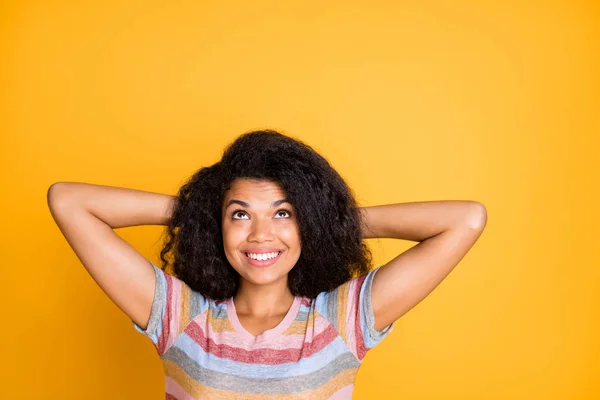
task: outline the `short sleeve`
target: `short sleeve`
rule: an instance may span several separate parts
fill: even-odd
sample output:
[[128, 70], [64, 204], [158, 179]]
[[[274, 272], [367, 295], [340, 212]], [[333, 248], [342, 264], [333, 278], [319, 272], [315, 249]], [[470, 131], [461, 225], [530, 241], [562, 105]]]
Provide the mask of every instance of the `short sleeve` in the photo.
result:
[[316, 310], [334, 325], [338, 333], [358, 360], [362, 361], [366, 353], [382, 341], [387, 335], [393, 331], [394, 322], [380, 330], [376, 330], [374, 326], [375, 321], [371, 298], [371, 290], [373, 280], [380, 266], [364, 275], [353, 279], [341, 285], [332, 291], [319, 293], [316, 300]]
[[132, 320], [133, 325], [136, 331], [146, 336], [151, 340], [160, 356], [164, 354], [173, 344], [179, 335], [193, 319], [207, 309], [208, 303], [203, 295], [193, 290], [181, 280], [165, 272], [151, 263], [155, 272], [156, 281], [152, 306], [147, 328], [143, 329]]

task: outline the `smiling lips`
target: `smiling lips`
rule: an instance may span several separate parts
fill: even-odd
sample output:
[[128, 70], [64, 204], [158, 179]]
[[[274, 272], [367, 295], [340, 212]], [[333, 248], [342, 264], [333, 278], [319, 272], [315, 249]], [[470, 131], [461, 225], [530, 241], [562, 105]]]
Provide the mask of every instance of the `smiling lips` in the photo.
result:
[[[271, 265], [275, 263], [279, 258], [283, 252], [279, 250], [275, 249], [257, 249], [250, 252], [243, 252], [244, 255], [249, 264], [256, 267], [266, 267]], [[252, 256], [256, 258], [250, 257], [250, 253]]]

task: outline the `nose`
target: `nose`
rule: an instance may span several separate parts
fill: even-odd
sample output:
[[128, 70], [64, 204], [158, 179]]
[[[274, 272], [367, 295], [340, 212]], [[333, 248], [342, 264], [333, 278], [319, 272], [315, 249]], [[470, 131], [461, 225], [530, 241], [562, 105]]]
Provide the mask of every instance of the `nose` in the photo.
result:
[[248, 241], [253, 242], [258, 242], [271, 241], [274, 239], [274, 235], [270, 218], [264, 219], [256, 218], [252, 223], [250, 231], [248, 238]]

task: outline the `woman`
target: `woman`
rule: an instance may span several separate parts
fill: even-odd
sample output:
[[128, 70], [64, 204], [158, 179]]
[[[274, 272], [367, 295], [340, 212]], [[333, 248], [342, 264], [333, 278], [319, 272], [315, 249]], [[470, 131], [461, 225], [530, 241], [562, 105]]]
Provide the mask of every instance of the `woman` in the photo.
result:
[[[395, 321], [417, 304], [443, 280], [479, 238], [487, 221], [485, 206], [475, 201], [447, 201], [408, 203], [358, 208], [351, 190], [326, 160], [306, 144], [272, 130], [245, 133], [229, 146], [218, 163], [201, 169], [173, 196], [122, 188], [67, 182], [53, 183], [48, 192], [48, 203], [54, 219], [82, 263], [104, 292], [132, 319], [135, 329], [151, 339], [165, 367], [167, 399], [296, 398], [316, 398], [350, 399], [356, 374], [366, 353], [391, 332]], [[143, 225], [167, 225], [165, 245], [161, 252], [162, 268], [156, 267], [112, 231], [116, 228]], [[387, 263], [371, 271], [371, 253], [362, 239], [381, 237], [421, 242]], [[174, 275], [163, 270], [172, 263]]]

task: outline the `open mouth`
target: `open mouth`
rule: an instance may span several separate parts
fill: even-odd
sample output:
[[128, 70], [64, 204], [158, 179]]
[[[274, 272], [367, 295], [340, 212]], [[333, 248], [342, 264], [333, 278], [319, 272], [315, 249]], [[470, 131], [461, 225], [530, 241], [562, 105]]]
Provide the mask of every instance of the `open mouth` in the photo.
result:
[[256, 254], [251, 255], [251, 253], [245, 252], [246, 257], [252, 259], [252, 260], [263, 261], [277, 258], [282, 252], [283, 251], [278, 251], [278, 252]]
[[261, 267], [268, 266], [274, 264], [279, 258], [284, 251], [277, 251], [277, 252], [257, 254], [252, 254], [245, 252], [243, 252], [247, 259], [248, 263], [254, 266]]

